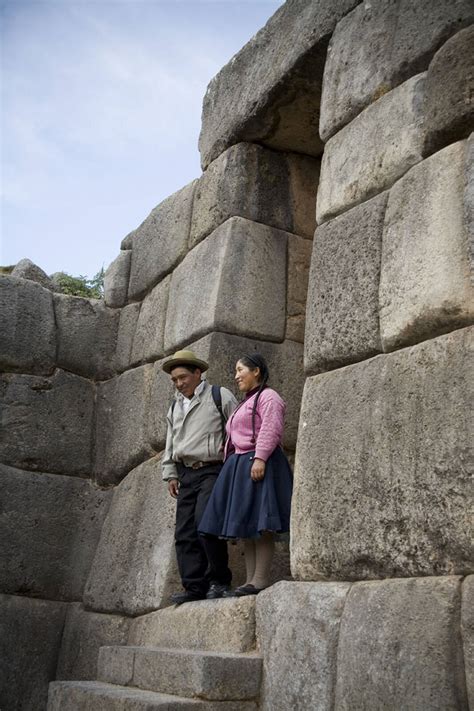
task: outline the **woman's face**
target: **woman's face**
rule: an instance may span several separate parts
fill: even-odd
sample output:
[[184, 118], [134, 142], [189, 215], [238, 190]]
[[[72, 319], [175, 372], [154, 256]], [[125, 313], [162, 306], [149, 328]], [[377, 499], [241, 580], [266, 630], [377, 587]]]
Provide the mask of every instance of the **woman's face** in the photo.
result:
[[236, 370], [235, 379], [241, 392], [248, 392], [260, 384], [260, 371], [259, 367], [251, 369], [245, 365], [239, 360], [236, 365]]

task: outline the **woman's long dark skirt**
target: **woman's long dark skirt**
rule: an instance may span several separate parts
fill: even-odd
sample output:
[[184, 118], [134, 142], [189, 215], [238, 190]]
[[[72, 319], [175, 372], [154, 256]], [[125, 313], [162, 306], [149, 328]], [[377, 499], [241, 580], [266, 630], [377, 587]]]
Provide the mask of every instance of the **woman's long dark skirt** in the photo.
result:
[[264, 479], [255, 483], [251, 478], [250, 473], [255, 453], [233, 454], [226, 460], [218, 477], [198, 528], [199, 533], [212, 535], [224, 538], [254, 538], [260, 536], [263, 531], [270, 531], [281, 533], [289, 531], [293, 476], [287, 458], [279, 446], [267, 460]]

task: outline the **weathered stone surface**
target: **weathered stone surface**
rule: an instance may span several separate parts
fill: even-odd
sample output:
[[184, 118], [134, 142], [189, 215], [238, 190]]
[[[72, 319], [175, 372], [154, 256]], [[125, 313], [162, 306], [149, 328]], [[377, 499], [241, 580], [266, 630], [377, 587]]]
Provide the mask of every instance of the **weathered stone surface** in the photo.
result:
[[474, 25], [463, 30], [447, 41], [434, 57], [428, 69], [425, 90], [425, 122], [426, 126], [425, 151], [432, 152], [451, 142], [468, 137], [474, 126]]
[[102, 300], [89, 299], [61, 294], [54, 294], [54, 303], [58, 342], [57, 361], [58, 365], [65, 369], [93, 379], [105, 379], [111, 377], [114, 372], [114, 354], [116, 345], [119, 317], [119, 313], [105, 306]]
[[196, 180], [167, 198], [155, 208], [141, 225], [126, 240], [126, 245], [132, 249], [128, 299], [135, 300], [141, 297], [163, 278], [177, 263], [186, 253], [189, 234], [194, 192]]
[[234, 217], [219, 227], [206, 240], [191, 251], [172, 274], [165, 332], [165, 351], [172, 351], [210, 331], [224, 331], [252, 337], [278, 341], [284, 338], [286, 314], [286, 265], [287, 233], [242, 218]]
[[188, 603], [184, 605], [168, 607], [134, 619], [132, 623], [128, 643], [135, 646], [150, 646], [183, 649], [195, 649], [203, 651], [228, 652], [236, 653], [252, 651], [255, 647], [255, 598], [250, 597], [213, 600], [211, 605], [207, 600]]
[[104, 277], [104, 298], [106, 305], [115, 308], [122, 307], [126, 304], [127, 300], [131, 261], [131, 250], [122, 250], [113, 262], [109, 266], [106, 271]]
[[320, 162], [310, 158], [274, 152], [255, 144], [241, 143], [230, 148], [209, 166], [198, 182], [195, 193], [191, 228], [190, 245], [194, 246], [228, 219], [236, 216], [292, 232], [300, 230], [311, 237], [316, 223], [313, 211], [315, 204]]
[[3, 274], [0, 278], [0, 369], [4, 370], [48, 374], [54, 369], [56, 350], [56, 340], [52, 294], [35, 282]]
[[162, 370], [163, 359], [155, 363], [153, 367], [153, 373], [150, 392], [151, 401], [150, 412], [148, 422], [150, 444], [155, 452], [159, 452], [165, 448], [167, 430], [166, 415], [175, 391], [170, 376]]
[[461, 632], [463, 644], [464, 665], [465, 669], [467, 693], [469, 702], [469, 708], [474, 708], [474, 575], [470, 575], [464, 580], [462, 586], [461, 621]]
[[301, 399], [304, 383], [303, 358], [303, 345], [292, 341], [285, 341], [280, 344], [274, 344], [221, 333], [213, 333], [193, 343], [190, 347], [210, 364], [209, 370], [205, 372], [209, 382], [222, 385], [230, 389], [240, 399], [240, 395], [234, 380], [236, 363], [239, 357], [247, 353], [258, 352], [264, 356], [268, 363], [270, 374], [269, 385], [279, 392], [287, 404], [283, 444], [285, 448], [291, 450], [295, 449]]
[[217, 75], [210, 83], [204, 99], [202, 128], [199, 143], [203, 168], [231, 145], [243, 141], [262, 142], [283, 150], [292, 150], [316, 156], [322, 151], [318, 133], [319, 106], [323, 68], [326, 56], [327, 40], [337, 21], [357, 4], [357, 0], [289, 0], [277, 11], [267, 23]]
[[0, 587], [3, 592], [62, 600], [77, 600], [81, 597], [110, 501], [111, 493], [95, 489], [89, 481], [67, 476], [23, 471], [0, 464], [0, 476], [2, 495], [2, 507], [0, 519]]
[[466, 227], [470, 264], [472, 271], [474, 263], [474, 133], [472, 133], [466, 143], [466, 180], [464, 192], [464, 215]]
[[211, 701], [173, 696], [134, 688], [111, 685], [103, 682], [87, 681], [60, 681], [51, 683], [49, 693], [48, 711], [114, 711], [244, 711], [257, 711], [257, 704], [252, 701]]
[[56, 679], [65, 680], [84, 680], [97, 678], [97, 665], [100, 647], [107, 645], [122, 644], [126, 643], [130, 623], [130, 619], [119, 615], [103, 614], [85, 611], [80, 603], [76, 603], [68, 606], [58, 663], [56, 675]]
[[174, 529], [175, 501], [169, 496], [166, 485], [162, 480], [160, 457], [155, 457], [137, 467], [124, 479], [114, 491], [112, 504], [103, 527], [100, 540], [84, 593], [84, 602], [86, 606], [95, 610], [124, 613], [130, 615], [140, 615], [168, 604], [170, 594], [181, 587], [176, 565], [174, 549]]
[[11, 273], [11, 276], [25, 279], [33, 281], [50, 290], [55, 290], [55, 286], [49, 276], [38, 266], [28, 259], [24, 258], [17, 263]]
[[348, 594], [341, 622], [337, 662], [337, 678], [335, 707], [336, 711], [373, 710], [375, 699], [377, 708], [393, 711], [418, 711], [422, 709], [433, 711], [453, 711], [467, 708], [467, 703], [459, 626], [460, 608], [460, 579], [451, 577], [355, 583]]
[[0, 376], [0, 458], [4, 463], [21, 468], [83, 476], [88, 476], [91, 472], [92, 421], [94, 406], [94, 385], [84, 378], [58, 370], [50, 378], [28, 375], [7, 374]]
[[0, 676], [0, 708], [5, 711], [40, 711], [46, 708], [48, 684], [55, 676], [56, 664], [67, 607], [66, 603], [34, 599], [0, 594], [0, 657], [2, 661], [2, 672]]
[[419, 74], [376, 101], [328, 141], [323, 157], [317, 202], [317, 221], [320, 223], [367, 199], [389, 187], [411, 167], [422, 159], [423, 133], [423, 91], [425, 74]]
[[258, 595], [256, 607], [257, 643], [264, 660], [263, 680], [260, 705], [262, 711], [286, 711], [290, 709], [311, 709], [315, 711], [333, 711], [336, 677], [336, 662], [339, 627], [344, 604], [350, 585], [346, 583], [307, 583], [281, 582]]
[[150, 364], [133, 369], [97, 386], [97, 401], [94, 476], [99, 484], [110, 485], [118, 483], [127, 473], [141, 462], [155, 454], [149, 442], [149, 424], [153, 365]]
[[171, 277], [167, 277], [156, 286], [145, 298], [141, 306], [136, 327], [134, 334], [131, 358], [133, 364], [139, 363], [164, 357], [164, 336], [166, 313], [168, 302], [169, 289]]
[[315, 234], [306, 311], [305, 370], [310, 374], [365, 359], [382, 351], [379, 327], [379, 291], [383, 225], [388, 193], [385, 192], [335, 218], [317, 229]]
[[288, 243], [288, 273], [287, 306], [286, 338], [295, 341], [304, 343], [306, 302], [307, 296], [309, 272], [313, 242], [294, 235], [289, 238]]
[[409, 171], [391, 190], [387, 207], [383, 239], [380, 293], [380, 324], [383, 349], [387, 351], [417, 342], [472, 323], [474, 319], [474, 290], [470, 280], [470, 271], [468, 237], [463, 210], [463, 194], [465, 179], [465, 142], [459, 142], [440, 151]]
[[136, 302], [126, 306], [120, 310], [120, 314], [115, 357], [115, 366], [118, 371], [121, 372], [131, 367], [133, 342], [142, 302]]
[[426, 70], [431, 57], [449, 36], [474, 21], [474, 11], [470, 0], [453, 0], [449, 2], [434, 2], [430, 0], [400, 0], [396, 2], [386, 0], [375, 3], [362, 2], [338, 24], [330, 43], [324, 74], [321, 108], [320, 135], [326, 140], [344, 125], [350, 121], [365, 107], [414, 74]]
[[291, 559], [294, 578], [309, 580], [319, 575], [348, 580], [366, 578], [467, 573], [473, 570], [473, 557], [468, 508], [471, 496], [469, 473], [472, 463], [472, 423], [469, 418], [473, 382], [471, 345], [474, 329], [467, 328], [386, 356], [382, 355], [335, 372], [318, 375], [307, 380], [302, 405], [296, 459], [292, 514]]
[[262, 659], [254, 654], [219, 653], [190, 650], [161, 649], [137, 647], [103, 647], [100, 651], [98, 667], [98, 679], [109, 683], [134, 686], [139, 688], [186, 697], [213, 700], [246, 700], [258, 697], [260, 687]]

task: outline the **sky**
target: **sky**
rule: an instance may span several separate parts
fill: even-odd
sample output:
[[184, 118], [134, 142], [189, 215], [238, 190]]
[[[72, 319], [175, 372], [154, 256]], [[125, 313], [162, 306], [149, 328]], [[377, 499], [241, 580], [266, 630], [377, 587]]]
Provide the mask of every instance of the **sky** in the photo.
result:
[[261, 28], [283, 0], [0, 0], [1, 46], [1, 186], [0, 265], [10, 265], [27, 256], [49, 274], [59, 271], [91, 277], [118, 255], [122, 238], [137, 227], [159, 202], [201, 174], [198, 144], [203, 96], [210, 79]]

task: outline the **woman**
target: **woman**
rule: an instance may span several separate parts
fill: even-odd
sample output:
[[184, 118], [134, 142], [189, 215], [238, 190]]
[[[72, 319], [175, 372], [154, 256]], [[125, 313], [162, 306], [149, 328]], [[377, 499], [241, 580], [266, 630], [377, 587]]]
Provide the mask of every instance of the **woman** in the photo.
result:
[[227, 423], [227, 439], [225, 451], [225, 462], [213, 490], [198, 529], [202, 535], [244, 539], [247, 582], [235, 590], [235, 595], [240, 596], [256, 594], [269, 585], [270, 569], [274, 551], [274, 534], [289, 531], [290, 511], [292, 487], [292, 473], [281, 447], [286, 405], [276, 392], [267, 386], [269, 375], [267, 364], [261, 354], [244, 355], [237, 361], [235, 378], [241, 391], [246, 397], [230, 417]]

